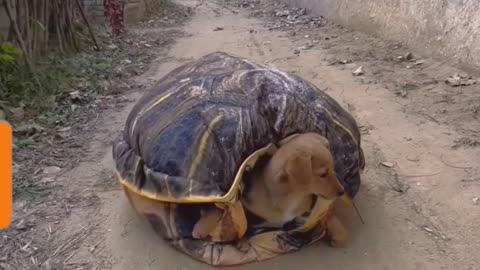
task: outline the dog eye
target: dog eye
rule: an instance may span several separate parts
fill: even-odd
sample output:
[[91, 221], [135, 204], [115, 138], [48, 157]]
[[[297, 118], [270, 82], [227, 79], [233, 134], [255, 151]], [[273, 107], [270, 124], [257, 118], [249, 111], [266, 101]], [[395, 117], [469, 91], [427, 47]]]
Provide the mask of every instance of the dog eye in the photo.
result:
[[319, 174], [319, 177], [323, 178], [327, 177], [329, 172], [327, 168], [326, 170], [321, 170], [323, 171], [319, 172], [318, 176]]

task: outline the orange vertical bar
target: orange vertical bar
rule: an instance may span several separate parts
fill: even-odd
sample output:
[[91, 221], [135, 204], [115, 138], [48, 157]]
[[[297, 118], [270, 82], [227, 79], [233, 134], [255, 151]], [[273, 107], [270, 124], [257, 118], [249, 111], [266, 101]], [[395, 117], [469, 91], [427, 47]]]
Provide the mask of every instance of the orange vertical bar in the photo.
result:
[[0, 120], [0, 229], [7, 227], [9, 225], [11, 218], [12, 201], [11, 180], [11, 160], [12, 156], [11, 152], [12, 140], [11, 126], [6, 122]]

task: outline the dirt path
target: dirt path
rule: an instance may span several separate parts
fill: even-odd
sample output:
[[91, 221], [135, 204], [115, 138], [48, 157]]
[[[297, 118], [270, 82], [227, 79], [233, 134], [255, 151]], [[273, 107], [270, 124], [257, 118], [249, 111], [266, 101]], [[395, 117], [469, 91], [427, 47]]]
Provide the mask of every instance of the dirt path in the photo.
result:
[[[323, 28], [295, 28], [283, 29], [274, 22], [248, 16], [255, 8], [239, 8], [234, 5], [220, 6], [211, 1], [186, 0], [181, 3], [195, 8], [195, 16], [181, 29], [190, 35], [179, 39], [169, 51], [168, 56], [158, 60], [147, 74], [137, 79], [144, 82], [158, 79], [171, 69], [189, 60], [217, 50], [228, 52], [296, 72], [328, 92], [356, 117], [364, 132], [364, 147], [367, 159], [367, 169], [357, 203], [366, 224], [362, 225], [352, 209], [344, 209], [343, 215], [351, 234], [350, 245], [344, 249], [332, 249], [321, 243], [297, 253], [287, 255], [267, 262], [240, 267], [244, 269], [291, 269], [297, 267], [304, 269], [479, 269], [480, 231], [474, 227], [480, 219], [480, 205], [474, 205], [473, 199], [480, 196], [480, 181], [476, 178], [478, 174], [480, 150], [474, 145], [457, 145], [464, 140], [473, 137], [478, 124], [462, 110], [474, 103], [471, 96], [478, 98], [478, 87], [452, 88], [440, 82], [430, 84], [425, 81], [453, 74], [455, 69], [426, 58], [422, 69], [406, 69], [407, 64], [386, 59], [392, 51], [400, 55], [402, 50], [372, 38], [331, 25]], [[70, 261], [79, 261], [92, 257], [99, 262], [98, 269], [210, 269], [171, 249], [158, 238], [146, 223], [138, 219], [128, 204], [123, 194], [111, 179], [113, 165], [111, 159], [110, 141], [121, 129], [131, 106], [142, 93], [131, 93], [131, 104], [120, 111], [112, 112], [101, 118], [98, 130], [92, 141], [90, 158], [69, 173], [86, 190], [92, 190], [100, 199], [99, 208], [76, 209], [67, 222], [73, 230], [80, 226], [96, 228], [84, 240], [85, 246], [73, 254]], [[312, 39], [315, 46], [294, 54], [294, 50]], [[356, 77], [350, 72], [361, 64], [365, 69], [365, 75]], [[349, 59], [354, 60], [352, 64], [335, 64], [332, 59]], [[416, 82], [413, 90], [404, 86], [403, 82]], [[433, 103], [437, 97], [445, 97], [447, 103]], [[392, 163], [392, 168], [380, 165], [381, 161]], [[430, 110], [446, 110], [441, 115]], [[225, 28], [220, 31], [212, 31], [217, 27]], [[455, 97], [448, 94], [460, 92]], [[456, 100], [449, 103], [448, 98]]]

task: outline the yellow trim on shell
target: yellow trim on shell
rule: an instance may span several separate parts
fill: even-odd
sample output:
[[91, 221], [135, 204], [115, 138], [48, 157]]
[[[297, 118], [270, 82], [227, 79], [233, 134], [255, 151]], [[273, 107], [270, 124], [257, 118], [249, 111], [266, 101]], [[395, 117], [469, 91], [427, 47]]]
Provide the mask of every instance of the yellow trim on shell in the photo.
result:
[[188, 193], [190, 196], [192, 191], [193, 185], [193, 180], [194, 182], [193, 175], [195, 174], [197, 167], [201, 160], [205, 151], [205, 148], [208, 142], [208, 139], [212, 133], [215, 126], [221, 119], [223, 115], [218, 115], [207, 124], [207, 128], [202, 135], [200, 141], [196, 155], [193, 160], [191, 164], [187, 178], [189, 181], [189, 186]]
[[[134, 185], [122, 178], [119, 172], [116, 172], [118, 181], [132, 192], [150, 199], [164, 202], [177, 203], [216, 203], [229, 202], [233, 200], [238, 191], [238, 187], [243, 177], [243, 174], [247, 166], [253, 167], [259, 158], [260, 157], [268, 153], [273, 154], [277, 148], [275, 144], [271, 143], [266, 146], [256, 151], [247, 158], [242, 164], [238, 170], [231, 187], [225, 195], [221, 196], [201, 196], [191, 195], [191, 190], [189, 190], [189, 197], [173, 198], [173, 197], [146, 191], [140, 190]], [[340, 127], [347, 131], [358, 147], [358, 143], [352, 133], [344, 126], [334, 119], [332, 115], [326, 110], [332, 121]], [[307, 228], [311, 226], [310, 222], [314, 222], [315, 219], [309, 218], [302, 228]], [[294, 134], [284, 139], [280, 142], [285, 142], [298, 135], [299, 134]], [[315, 210], [318, 203], [314, 206], [314, 210], [322, 212], [321, 210]], [[358, 173], [362, 174], [363, 170], [361, 168]], [[314, 212], [312, 209], [312, 216]]]
[[204, 203], [227, 202], [233, 201], [234, 198], [237, 193], [239, 184], [240, 184], [244, 173], [247, 166], [253, 167], [254, 165], [260, 157], [266, 154], [273, 154], [276, 150], [276, 146], [272, 143], [256, 151], [245, 160], [240, 167], [236, 175], [233, 183], [231, 187], [227, 193], [223, 196], [199, 196], [191, 195], [187, 197], [177, 198], [173, 198], [173, 197], [146, 191], [140, 190], [134, 185], [121, 177], [121, 176], [117, 169], [116, 173], [118, 181], [132, 192], [150, 199], [164, 202], [175, 203]]
[[130, 135], [132, 137], [138, 120], [142, 115], [157, 105], [161, 103], [167, 99], [168, 97], [172, 95], [172, 92], [170, 92], [163, 96], [162, 96], [155, 102], [146, 109], [141, 111], [137, 116], [134, 121], [131, 128]]
[[163, 102], [167, 98], [173, 94], [173, 92], [170, 92], [165, 95], [159, 98], [156, 102], [151, 105], [146, 109], [142, 112], [144, 113], [148, 111], [159, 104]]
[[[334, 118], [328, 110], [324, 110], [330, 117], [331, 119], [334, 123], [335, 124], [343, 129], [350, 135], [352, 139], [355, 143], [358, 149], [360, 146], [360, 145], [358, 141], [357, 141], [355, 137], [351, 132], [351, 131], [338, 121]], [[362, 154], [360, 150], [359, 151], [359, 157], [358, 155], [359, 161], [361, 160], [360, 155]]]
[[317, 200], [310, 214], [304, 224], [295, 231], [297, 231], [306, 232], [314, 228], [318, 223], [321, 220], [326, 216], [330, 208], [336, 200], [326, 200], [319, 196], [317, 196]]
[[[234, 202], [224, 203], [216, 203], [215, 206], [220, 209], [224, 210], [224, 215], [222, 219], [227, 215], [231, 216], [232, 221], [231, 225], [237, 233], [237, 239], [243, 238], [246, 232], [248, 227], [248, 223], [246, 217], [243, 206], [239, 200]], [[223, 225], [220, 221], [212, 234], [219, 236], [222, 234]], [[211, 239], [214, 241], [216, 240]]]
[[279, 141], [278, 144], [280, 146], [282, 146], [293, 139], [294, 138], [299, 136], [300, 135], [302, 134], [294, 134], [292, 135], [291, 135]]
[[357, 146], [358, 148], [359, 144], [355, 137], [348, 128], [347, 128], [342, 124], [334, 117], [333, 116], [328, 110], [324, 109], [323, 109], [329, 116], [334, 123], [335, 124], [345, 130], [351, 137]]

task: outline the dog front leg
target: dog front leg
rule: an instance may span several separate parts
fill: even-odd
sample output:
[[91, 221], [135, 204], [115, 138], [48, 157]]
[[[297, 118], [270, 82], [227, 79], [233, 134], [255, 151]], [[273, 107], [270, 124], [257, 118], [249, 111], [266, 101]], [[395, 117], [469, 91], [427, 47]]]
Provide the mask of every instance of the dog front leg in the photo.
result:
[[332, 247], [343, 247], [346, 245], [348, 238], [348, 232], [344, 225], [341, 222], [336, 216], [332, 215], [327, 221], [326, 224], [327, 236], [329, 240]]
[[195, 225], [192, 232], [192, 236], [197, 239], [205, 239], [211, 234], [218, 224], [222, 217], [223, 213], [223, 211], [219, 209], [210, 209], [208, 210], [202, 210], [201, 213], [201, 217]]

